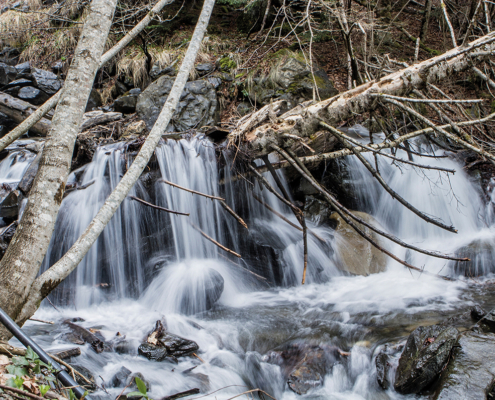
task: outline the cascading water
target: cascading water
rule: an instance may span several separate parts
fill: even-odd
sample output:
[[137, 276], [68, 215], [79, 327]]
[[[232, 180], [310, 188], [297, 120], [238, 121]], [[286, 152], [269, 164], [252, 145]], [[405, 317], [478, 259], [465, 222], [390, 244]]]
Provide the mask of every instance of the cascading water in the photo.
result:
[[[58, 294], [60, 301], [71, 296], [69, 288], [76, 288], [75, 306], [62, 308], [60, 313], [47, 305], [36, 313], [39, 319], [83, 318], [82, 326], [98, 328], [109, 342], [119, 332], [126, 336], [129, 351], [96, 354], [87, 345], [76, 362], [94, 372], [99, 384], [104, 384], [109, 394], [98, 392], [92, 398], [113, 399], [122, 391], [122, 387], [110, 388], [111, 379], [122, 366], [144, 375], [151, 385], [150, 396], [155, 399], [196, 387], [210, 398], [228, 399], [249, 389], [260, 388], [277, 399], [294, 399], [301, 397], [289, 389], [285, 369], [272, 362], [270, 350], [285, 349], [289, 344], [330, 345], [350, 352], [350, 356], [342, 357], [304, 397], [342, 399], [404, 399], [391, 389], [384, 391], [376, 384], [374, 358], [381, 344], [406, 336], [415, 326], [453, 313], [477, 299], [492, 300], [463, 280], [450, 282], [409, 271], [395, 262], [389, 262], [387, 272], [365, 276], [349, 276], [339, 271], [337, 255], [331, 248], [336, 239], [346, 242], [329, 228], [308, 223], [308, 227], [322, 239], [309, 235], [308, 284], [300, 287], [303, 265], [302, 233], [267, 209], [252, 196], [252, 192], [277, 212], [296, 224], [295, 218], [273, 195], [242, 180], [221, 186], [215, 151], [209, 141], [197, 138], [160, 144], [155, 153], [160, 173], [148, 172], [131, 194], [167, 209], [190, 213], [189, 217], [164, 213], [127, 199], [93, 248]], [[379, 170], [395, 190], [423, 211], [438, 216], [458, 229], [457, 235], [443, 231], [420, 220], [382, 190], [358, 161], [350, 157], [344, 161], [351, 174], [360, 202], [384, 227], [404, 240], [431, 250], [454, 252], [478, 238], [493, 240], [493, 230], [483, 222], [483, 205], [475, 188], [457, 163], [448, 159], [415, 158], [415, 162], [457, 169], [456, 174], [448, 178], [436, 171], [420, 172], [409, 166], [394, 167], [387, 159], [380, 160]], [[70, 179], [87, 188], [69, 193], [63, 202], [56, 229], [44, 267], [51, 265], [66, 251], [84, 229], [122, 175], [128, 162], [122, 146], [102, 146], [85, 170], [75, 172]], [[178, 364], [150, 361], [136, 354], [136, 349], [156, 321], [165, 317], [170, 332], [198, 342], [200, 358], [179, 358]], [[433, 272], [448, 274], [456, 268], [448, 262], [401, 249], [388, 243], [388, 248], [411, 263]], [[73, 347], [62, 340], [59, 328], [28, 322], [25, 330], [47, 349]], [[207, 194], [221, 197], [247, 221], [249, 230], [242, 227], [216, 201], [186, 192], [164, 183], [161, 179]], [[200, 231], [243, 256], [242, 261], [225, 253], [203, 236]], [[223, 173], [225, 180], [229, 182], [231, 161], [227, 157]], [[286, 185], [283, 173], [278, 171], [280, 179]], [[277, 183], [266, 173], [274, 188]]]

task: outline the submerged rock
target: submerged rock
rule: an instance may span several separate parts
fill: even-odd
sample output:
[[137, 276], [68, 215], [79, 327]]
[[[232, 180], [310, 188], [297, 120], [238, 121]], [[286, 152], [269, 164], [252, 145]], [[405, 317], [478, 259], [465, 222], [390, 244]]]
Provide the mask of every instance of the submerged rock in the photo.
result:
[[201, 284], [198, 289], [192, 282], [187, 289], [182, 292], [183, 296], [180, 300], [180, 312], [189, 315], [204, 311], [211, 309], [221, 296], [224, 289], [224, 279], [220, 273], [213, 269], [209, 268], [205, 273], [202, 280]]
[[87, 384], [89, 383], [81, 377], [79, 375], [75, 374], [75, 379], [78, 384], [90, 390], [95, 390], [97, 386], [96, 383], [95, 378], [92, 372], [88, 369], [87, 368], [80, 365], [72, 365], [72, 367], [91, 382], [91, 384]]
[[492, 386], [495, 374], [495, 359], [492, 354], [495, 354], [495, 335], [491, 333], [484, 334], [468, 331], [461, 334], [453, 353], [453, 357], [448, 366], [442, 374], [439, 386], [433, 398], [435, 400], [448, 400], [455, 399], [472, 400], [485, 399]]
[[375, 362], [377, 375], [377, 380], [379, 385], [385, 390], [389, 389], [390, 383], [388, 378], [388, 374], [390, 366], [389, 360], [390, 361], [389, 355], [382, 351], [377, 355]]
[[493, 261], [495, 258], [495, 241], [488, 239], [476, 239], [455, 251], [455, 257], [466, 257], [471, 260], [466, 262], [455, 261], [451, 261], [450, 264], [454, 276], [462, 275], [469, 278], [487, 275], [487, 274], [495, 272], [495, 264]]
[[103, 352], [104, 348], [104, 342], [94, 334], [88, 330], [67, 320], [62, 323], [70, 329], [70, 332], [63, 335], [62, 337], [66, 340], [71, 342], [75, 344], [82, 344], [86, 343], [90, 344], [93, 349], [98, 353]]
[[[166, 130], [168, 132], [181, 132], [206, 126], [214, 126], [217, 119], [217, 100], [216, 93], [212, 85], [206, 80], [189, 81], [185, 87], [173, 117]], [[136, 107], [136, 111], [140, 119], [145, 121], [148, 129], [151, 130], [159, 115], [163, 106], [167, 99], [175, 79], [169, 76], [162, 76], [150, 85], [139, 95]]]
[[[339, 260], [337, 264], [338, 268], [355, 275], [368, 275], [385, 271], [387, 262], [386, 255], [376, 248], [369, 242], [363, 238], [335, 212], [329, 218], [330, 223], [336, 231], [336, 239], [334, 244], [334, 248], [338, 256]], [[383, 241], [380, 236], [369, 229], [356, 222], [355, 222], [360, 228], [370, 235], [375, 242], [384, 247]], [[371, 225], [378, 226], [377, 221], [371, 216], [363, 212], [354, 212], [352, 213]]]
[[427, 327], [419, 327], [412, 332], [407, 341], [404, 349], [399, 361], [394, 386], [395, 390], [402, 394], [409, 394], [418, 393], [432, 383], [435, 378], [440, 374], [447, 363], [452, 349], [457, 340], [458, 330], [452, 327], [446, 327], [439, 325], [434, 325]]

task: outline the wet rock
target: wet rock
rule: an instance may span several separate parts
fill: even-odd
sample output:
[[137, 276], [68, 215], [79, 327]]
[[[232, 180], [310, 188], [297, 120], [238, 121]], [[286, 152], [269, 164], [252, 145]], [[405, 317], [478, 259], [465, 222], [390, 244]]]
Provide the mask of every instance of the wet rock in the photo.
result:
[[184, 295], [180, 302], [180, 312], [189, 315], [199, 312], [211, 309], [213, 306], [222, 295], [224, 288], [224, 280], [221, 274], [211, 268], [206, 271], [203, 280], [203, 286], [199, 289], [192, 285], [183, 291]]
[[17, 75], [17, 70], [13, 67], [4, 63], [0, 62], [0, 84], [1, 86], [9, 84], [11, 81], [15, 80], [15, 79]]
[[[335, 230], [336, 235], [335, 238], [334, 248], [338, 256], [339, 261], [337, 265], [339, 269], [355, 275], [362, 275], [366, 276], [370, 274], [382, 272], [386, 269], [387, 260], [385, 255], [363, 238], [336, 213], [333, 213], [329, 219], [330, 224]], [[384, 247], [383, 241], [380, 236], [369, 229], [356, 222], [359, 227], [370, 235], [375, 242]], [[354, 212], [355, 215], [370, 224], [379, 226], [376, 220], [368, 214], [361, 212]]]
[[89, 112], [94, 110], [99, 107], [103, 104], [102, 98], [100, 92], [96, 89], [92, 89], [89, 97], [85, 111], [85, 112]]
[[55, 94], [61, 87], [61, 82], [55, 74], [51, 72], [35, 68], [31, 73], [34, 84], [35, 83], [36, 87], [48, 94], [51, 95]]
[[479, 320], [485, 316], [486, 314], [486, 312], [481, 306], [477, 305], [476, 305], [471, 309], [470, 314], [471, 312], [471, 317], [475, 320]]
[[19, 207], [18, 209], [19, 194], [17, 190], [13, 190], [0, 202], [0, 218], [17, 218]]
[[104, 342], [95, 335], [88, 330], [67, 320], [62, 323], [69, 328], [71, 332], [62, 336], [66, 340], [71, 342], [75, 344], [81, 344], [88, 343], [97, 353], [101, 353], [104, 349]]
[[19, 88], [32, 85], [32, 81], [22, 78], [21, 79], [17, 79], [11, 82], [8, 85], [7, 84], [5, 89], [7, 90], [14, 87], [18, 87]]
[[168, 75], [169, 76], [175, 76], [176, 74], [176, 70], [174, 66], [169, 66], [165, 68], [160, 68], [158, 64], [157, 66], [156, 63], [151, 69], [150, 73], [150, 77], [153, 79], [157, 79], [162, 76]]
[[495, 335], [491, 333], [483, 334], [467, 331], [460, 335], [448, 366], [443, 372], [441, 376], [440, 383], [433, 397], [434, 400], [447, 400], [456, 399], [471, 400], [486, 399], [488, 393], [491, 388], [495, 374], [495, 358], [491, 356], [495, 353]]
[[132, 390], [136, 390], [138, 389], [137, 384], [135, 379], [136, 377], [138, 378], [145, 383], [147, 391], [151, 391], [151, 386], [149, 382], [145, 378], [142, 373], [138, 372], [135, 372], [130, 375], [126, 382], [125, 386], [127, 386]]
[[[195, 128], [215, 125], [217, 118], [217, 100], [216, 93], [211, 83], [205, 80], [189, 81], [185, 87], [174, 115], [166, 130], [168, 132], [180, 132]], [[149, 130], [151, 130], [158, 117], [172, 87], [175, 78], [167, 76], [163, 76], [151, 84], [139, 95], [136, 107], [136, 111], [140, 119], [144, 120]]]
[[377, 355], [375, 362], [377, 375], [377, 379], [379, 386], [386, 390], [390, 387], [390, 383], [388, 378], [388, 374], [390, 366], [390, 360], [389, 355], [382, 351]]
[[164, 361], [177, 362], [176, 358], [170, 355], [167, 349], [163, 347], [158, 346], [147, 343], [142, 343], [138, 348], [138, 354], [143, 356], [152, 361], [158, 361], [156, 362]]
[[479, 323], [484, 331], [487, 332], [495, 332], [495, 310], [492, 310], [484, 315], [484, 316], [480, 321]]
[[495, 258], [495, 241], [488, 239], [477, 239], [455, 251], [455, 257], [467, 257], [471, 261], [463, 262], [450, 261], [449, 265], [452, 270], [454, 276], [462, 275], [469, 278], [483, 276], [495, 272], [495, 265], [493, 261]]
[[126, 86], [121, 82], [117, 80], [111, 90], [111, 94], [113, 98], [116, 98], [125, 94], [128, 90]]
[[134, 355], [138, 352], [137, 351], [135, 347], [131, 342], [124, 340], [123, 340], [113, 346], [113, 349], [116, 353], [121, 354], [129, 354]]
[[91, 384], [88, 384], [88, 382], [82, 378], [77, 374], [75, 374], [75, 379], [78, 384], [85, 387], [85, 389], [91, 390], [95, 390], [97, 388], [95, 378], [92, 372], [88, 369], [87, 368], [80, 365], [70, 365], [77, 371], [91, 382]]
[[[307, 195], [305, 198], [305, 202], [304, 209], [305, 217], [313, 222], [317, 227], [327, 222], [332, 213], [332, 211], [330, 207], [326, 201], [321, 200], [315, 196], [311, 195]], [[304, 182], [308, 182], [305, 179]], [[303, 182], [301, 180], [301, 185]]]
[[131, 376], [132, 372], [128, 369], [125, 367], [121, 367], [121, 369], [111, 378], [110, 383], [109, 382], [110, 387], [125, 387], [129, 377]]
[[122, 96], [115, 100], [114, 105], [114, 110], [117, 112], [126, 113], [124, 114], [134, 113], [136, 109], [137, 100], [137, 96], [132, 95], [128, 95], [126, 96]]
[[17, 222], [12, 223], [14, 224], [9, 225], [6, 227], [0, 228], [0, 259], [2, 258], [6, 251], [15, 233], [17, 226]]
[[267, 362], [279, 365], [290, 389], [296, 393], [301, 395], [305, 394], [310, 390], [322, 386], [326, 375], [330, 370], [341, 358], [341, 352], [337, 347], [320, 345], [315, 346], [299, 343], [292, 343], [283, 350], [270, 352], [263, 358]]
[[42, 105], [45, 101], [49, 99], [49, 96], [41, 90], [30, 86], [25, 87], [21, 87], [17, 94], [17, 97], [34, 105]]
[[432, 383], [435, 378], [439, 375], [447, 363], [452, 349], [457, 339], [458, 331], [454, 328], [437, 325], [426, 327], [419, 327], [412, 332], [407, 341], [404, 349], [399, 361], [394, 386], [395, 390], [402, 394], [409, 394], [418, 393]]

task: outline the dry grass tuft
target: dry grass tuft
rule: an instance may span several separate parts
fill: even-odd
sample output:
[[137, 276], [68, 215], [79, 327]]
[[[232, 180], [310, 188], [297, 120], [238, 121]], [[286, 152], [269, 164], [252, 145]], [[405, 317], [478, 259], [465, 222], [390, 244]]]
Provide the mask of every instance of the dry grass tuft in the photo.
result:
[[19, 47], [30, 39], [32, 35], [31, 28], [36, 27], [42, 28], [46, 26], [46, 22], [44, 21], [44, 17], [40, 14], [26, 13], [13, 10], [10, 10], [0, 15], [0, 45], [15, 47]]

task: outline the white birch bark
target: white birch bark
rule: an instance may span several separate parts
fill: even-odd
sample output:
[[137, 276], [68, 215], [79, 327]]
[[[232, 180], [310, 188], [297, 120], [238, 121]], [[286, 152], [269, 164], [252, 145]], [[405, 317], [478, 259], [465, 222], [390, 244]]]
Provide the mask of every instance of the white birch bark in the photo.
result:
[[[112, 22], [117, 0], [93, 0], [90, 6], [90, 12], [85, 22], [64, 87], [52, 121], [49, 137], [44, 148], [37, 175], [33, 184], [25, 211], [14, 236], [0, 264], [0, 305], [13, 319], [17, 318], [38, 272], [47, 250], [54, 228], [56, 218], [61, 204], [70, 167], [74, 145], [98, 67]], [[10, 333], [2, 327], [0, 337], [9, 337]]]
[[[14, 141], [20, 137], [33, 127], [53, 108], [59, 103], [62, 90], [61, 90], [55, 94], [27, 118], [20, 124], [6, 135], [0, 139], [0, 151], [4, 149]], [[140, 22], [125, 36], [114, 46], [102, 56], [99, 68], [109, 61], [138, 35], [165, 6], [173, 2], [175, 0], [160, 0]]]
[[107, 199], [102, 207], [78, 240], [61, 259], [36, 279], [32, 287], [26, 303], [20, 315], [17, 319], [18, 323], [23, 324], [36, 311], [42, 299], [72, 272], [81, 261], [99, 236], [131, 189], [142, 174], [172, 117], [178, 104], [190, 71], [193, 67], [205, 33], [216, 0], [205, 0], [202, 11], [180, 69], [170, 93], [154, 126], [133, 163], [116, 187]]
[[464, 46], [460, 46], [449, 51], [444, 54], [416, 64], [388, 75], [376, 81], [367, 83], [328, 99], [306, 107], [301, 107], [289, 111], [280, 117], [278, 122], [275, 126], [266, 119], [268, 105], [253, 115], [254, 121], [245, 116], [239, 125], [229, 136], [230, 142], [247, 145], [246, 150], [256, 158], [269, 154], [271, 151], [270, 142], [283, 147], [284, 135], [293, 135], [301, 137], [309, 137], [319, 129], [319, 124], [321, 120], [330, 125], [335, 125], [355, 115], [374, 110], [379, 104], [377, 100], [373, 95], [378, 93], [399, 96], [405, 96], [414, 89], [420, 89], [428, 83], [434, 83], [472, 67], [471, 66], [478, 60], [495, 51], [495, 31]]

